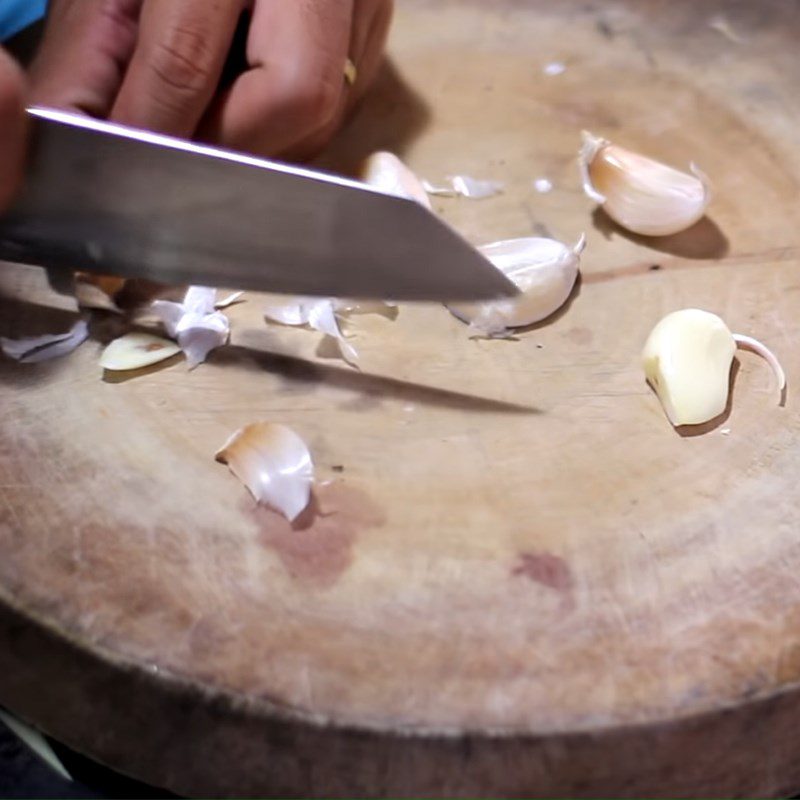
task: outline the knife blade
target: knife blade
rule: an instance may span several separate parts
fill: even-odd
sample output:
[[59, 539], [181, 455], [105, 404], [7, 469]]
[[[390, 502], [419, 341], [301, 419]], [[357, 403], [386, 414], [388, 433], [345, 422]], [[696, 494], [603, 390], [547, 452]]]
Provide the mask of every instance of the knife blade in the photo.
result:
[[170, 284], [194, 284], [307, 295], [404, 300], [481, 300], [517, 294], [517, 288], [448, 225], [414, 201], [386, 195], [356, 181], [51, 109], [28, 109], [32, 125], [31, 155], [25, 184], [14, 204], [0, 219], [0, 259], [44, 266], [50, 271], [79, 270], [158, 281]]

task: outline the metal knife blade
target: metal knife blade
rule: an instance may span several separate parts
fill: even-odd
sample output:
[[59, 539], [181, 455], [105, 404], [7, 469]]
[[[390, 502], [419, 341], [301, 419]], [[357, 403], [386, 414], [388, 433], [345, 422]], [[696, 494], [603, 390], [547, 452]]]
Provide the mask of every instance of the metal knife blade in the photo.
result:
[[515, 286], [445, 223], [417, 203], [379, 193], [358, 182], [54, 110], [29, 108], [33, 132], [32, 152], [26, 182], [16, 202], [0, 220], [0, 259], [64, 270], [83, 270], [177, 284], [195, 284], [296, 294], [403, 300], [477, 300], [517, 294]]

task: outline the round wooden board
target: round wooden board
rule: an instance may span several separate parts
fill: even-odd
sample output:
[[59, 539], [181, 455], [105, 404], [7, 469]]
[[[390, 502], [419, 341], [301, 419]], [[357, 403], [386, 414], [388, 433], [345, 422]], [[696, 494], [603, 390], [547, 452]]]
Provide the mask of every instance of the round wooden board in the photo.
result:
[[[331, 358], [314, 332], [265, 327], [257, 295], [230, 309], [234, 342], [192, 373], [179, 361], [123, 381], [104, 380], [96, 360], [109, 323], [95, 325], [95, 338], [66, 359], [35, 366], [0, 364], [0, 701], [69, 743], [125, 771], [184, 793], [252, 795], [776, 795], [800, 788], [797, 680], [800, 675], [800, 416], [791, 388], [800, 378], [799, 161], [800, 10], [794, 2], [400, 0], [391, 47], [392, 63], [376, 92], [320, 164], [345, 171], [373, 148], [394, 149], [433, 182], [453, 172], [502, 180], [506, 193], [484, 201], [437, 199], [435, 209], [473, 242], [540, 234], [572, 241], [587, 232], [582, 284], [563, 314], [508, 341], [477, 340], [442, 307], [401, 307], [397, 319], [358, 315], [348, 326], [362, 359], [359, 372]], [[791, 392], [781, 408], [770, 369], [754, 355], [740, 353], [728, 416], [699, 435], [678, 435], [644, 382], [638, 355], [649, 330], [666, 312], [689, 306], [705, 308], [774, 347], [786, 368]], [[633, 238], [612, 227], [581, 193], [574, 159], [583, 127], [679, 166], [693, 160], [710, 175], [716, 192], [707, 218], [685, 234], [654, 242]], [[232, 431], [256, 419], [288, 423], [308, 441], [317, 465], [316, 511], [294, 527], [259, 507], [213, 454]], [[69, 318], [30, 270], [3, 270], [2, 334], [63, 327]], [[532, 183], [544, 176], [553, 191], [539, 195]], [[555, 61], [567, 68], [556, 76], [544, 72]]]

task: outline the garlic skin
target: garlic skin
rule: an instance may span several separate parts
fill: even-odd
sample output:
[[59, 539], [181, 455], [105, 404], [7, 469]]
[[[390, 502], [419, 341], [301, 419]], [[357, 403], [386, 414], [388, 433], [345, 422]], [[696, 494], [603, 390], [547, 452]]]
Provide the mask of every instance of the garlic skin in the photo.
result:
[[585, 246], [585, 238], [582, 234], [577, 243], [571, 248], [553, 239], [533, 237], [501, 241], [478, 248], [482, 253], [522, 291], [517, 298], [448, 307], [452, 314], [489, 337], [505, 336], [509, 329], [527, 326], [547, 318], [562, 306], [570, 296], [579, 272], [581, 254]]
[[69, 354], [84, 342], [89, 336], [88, 326], [85, 320], [79, 319], [68, 332], [59, 334], [48, 334], [32, 337], [26, 337], [18, 339], [0, 338], [0, 348], [5, 355], [21, 363], [31, 364], [41, 362]]
[[704, 214], [711, 197], [709, 182], [706, 176], [692, 164], [690, 174], [675, 169], [662, 163], [613, 144], [584, 131], [579, 161], [584, 191], [593, 200], [603, 207], [608, 216], [628, 230], [644, 236], [666, 236], [685, 230], [700, 220]]
[[310, 452], [301, 437], [286, 426], [265, 422], [260, 422], [245, 426], [234, 433], [216, 454], [216, 460], [227, 465], [231, 471], [249, 490], [257, 502], [266, 504], [277, 510], [292, 522], [306, 509], [310, 501], [314, 475], [314, 469]]
[[192, 370], [205, 360], [210, 351], [227, 343], [230, 332], [230, 324], [227, 317], [216, 308], [216, 289], [190, 285], [181, 303], [165, 300], [156, 300], [151, 305], [151, 309], [162, 321], [170, 337], [175, 338], [186, 356], [188, 368]]
[[331, 298], [319, 298], [297, 297], [284, 304], [265, 307], [263, 312], [266, 320], [288, 326], [299, 327], [304, 326], [320, 332], [333, 339], [336, 343], [343, 360], [351, 366], [358, 368], [358, 353], [342, 332], [336, 312], [342, 302]]
[[671, 423], [675, 426], [703, 424], [724, 413], [728, 401], [731, 364], [738, 345], [752, 350], [766, 359], [774, 371], [781, 393], [785, 387], [785, 376], [777, 359], [765, 345], [752, 338], [732, 333], [720, 317], [709, 312], [697, 309], [684, 309], [667, 315], [654, 327], [647, 340], [642, 353], [642, 364], [647, 380], [656, 392]]
[[378, 191], [383, 193], [416, 201], [431, 211], [432, 207], [428, 194], [419, 178], [405, 163], [394, 154], [384, 151], [378, 151], [369, 156], [364, 162], [360, 171], [360, 179]]
[[125, 371], [139, 369], [147, 367], [172, 357], [181, 352], [181, 348], [174, 342], [147, 333], [131, 333], [112, 341], [103, 351], [100, 358], [100, 367], [112, 371]]

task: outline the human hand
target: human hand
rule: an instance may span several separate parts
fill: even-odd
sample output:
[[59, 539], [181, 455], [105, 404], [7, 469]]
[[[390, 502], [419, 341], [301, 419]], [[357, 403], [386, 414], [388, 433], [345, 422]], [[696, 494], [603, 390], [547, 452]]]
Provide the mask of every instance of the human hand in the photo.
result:
[[0, 211], [8, 205], [21, 180], [24, 168], [25, 136], [26, 123], [24, 111], [22, 75], [14, 60], [0, 47]]
[[[90, 115], [174, 135], [198, 138], [227, 147], [272, 156], [299, 158], [313, 154], [325, 144], [371, 84], [379, 68], [391, 17], [393, 0], [157, 0], [51, 0], [44, 39], [31, 70], [33, 103], [81, 111]], [[241, 14], [250, 13], [250, 24], [242, 60], [244, 70], [226, 87], [219, 83]], [[358, 67], [353, 86], [344, 77], [348, 57]]]

